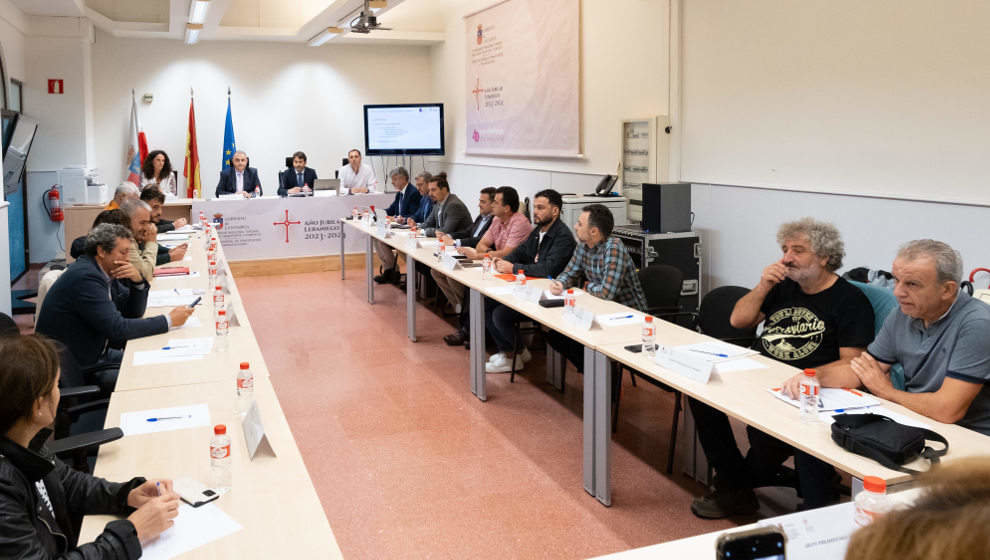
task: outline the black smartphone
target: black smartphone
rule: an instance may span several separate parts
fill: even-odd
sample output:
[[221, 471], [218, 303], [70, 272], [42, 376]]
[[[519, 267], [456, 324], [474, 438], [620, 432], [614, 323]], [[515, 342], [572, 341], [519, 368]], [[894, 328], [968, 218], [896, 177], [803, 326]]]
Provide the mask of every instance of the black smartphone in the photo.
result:
[[785, 560], [786, 537], [782, 529], [775, 525], [722, 534], [716, 542], [717, 560]]
[[633, 353], [640, 353], [642, 350], [642, 344], [634, 344], [632, 345], [624, 346], [625, 350], [629, 351]]

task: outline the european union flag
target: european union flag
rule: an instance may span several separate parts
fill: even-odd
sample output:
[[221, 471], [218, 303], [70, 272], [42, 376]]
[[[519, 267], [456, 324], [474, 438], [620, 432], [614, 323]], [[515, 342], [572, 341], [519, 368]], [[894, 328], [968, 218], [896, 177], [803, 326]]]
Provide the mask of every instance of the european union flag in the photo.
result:
[[228, 94], [228, 103], [225, 126], [223, 146], [222, 171], [231, 167], [231, 159], [236, 150], [236, 146], [232, 121], [230, 98]]

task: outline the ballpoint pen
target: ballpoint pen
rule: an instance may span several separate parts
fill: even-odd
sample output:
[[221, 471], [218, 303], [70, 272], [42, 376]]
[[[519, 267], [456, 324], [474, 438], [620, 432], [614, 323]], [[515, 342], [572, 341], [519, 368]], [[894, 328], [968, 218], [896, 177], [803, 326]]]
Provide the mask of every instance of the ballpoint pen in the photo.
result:
[[168, 417], [154, 417], [145, 419], [148, 422], [156, 422], [165, 420], [178, 419], [182, 419], [190, 417], [188, 416], [172, 416]]
[[712, 352], [696, 349], [690, 349], [690, 351], [694, 352], [701, 353], [718, 357], [726, 358], [730, 357], [727, 354]]

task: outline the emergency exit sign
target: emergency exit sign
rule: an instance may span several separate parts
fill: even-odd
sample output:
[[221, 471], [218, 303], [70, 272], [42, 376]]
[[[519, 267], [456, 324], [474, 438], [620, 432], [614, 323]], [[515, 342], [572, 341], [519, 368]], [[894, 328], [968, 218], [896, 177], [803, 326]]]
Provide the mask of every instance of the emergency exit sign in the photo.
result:
[[64, 94], [64, 86], [63, 79], [48, 79], [48, 94]]

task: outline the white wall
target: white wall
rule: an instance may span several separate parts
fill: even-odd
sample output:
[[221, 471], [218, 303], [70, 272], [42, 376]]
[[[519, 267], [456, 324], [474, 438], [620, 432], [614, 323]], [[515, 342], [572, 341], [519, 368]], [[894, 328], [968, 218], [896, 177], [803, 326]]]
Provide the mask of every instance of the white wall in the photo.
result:
[[542, 188], [552, 187], [564, 192], [590, 192], [603, 174], [615, 174], [620, 156], [620, 119], [668, 114], [668, 0], [581, 0], [581, 97], [582, 159], [536, 159], [469, 156], [464, 154], [466, 136], [464, 119], [465, 89], [465, 37], [463, 16], [492, 4], [492, 0], [467, 0], [448, 13], [444, 44], [433, 47], [435, 96], [445, 104], [446, 157], [433, 160], [427, 167], [432, 171], [448, 171], [453, 191], [472, 201], [482, 186], [506, 184], [516, 186], [523, 196], [530, 196]]
[[[990, 208], [985, 207], [852, 196], [715, 185], [694, 185], [692, 192], [692, 206], [695, 213], [695, 229], [701, 232], [705, 246], [706, 289], [729, 284], [750, 287], [757, 282], [763, 268], [781, 256], [775, 232], [782, 222], [807, 216], [835, 223], [842, 235], [847, 252], [843, 270], [861, 266], [889, 270], [897, 249], [905, 241], [922, 238], [933, 238], [946, 242], [962, 253], [966, 277], [973, 268], [990, 266], [990, 254], [987, 249], [985, 224], [990, 223]], [[983, 286], [986, 279], [980, 277], [978, 285]]]
[[[404, 47], [333, 45], [318, 48], [289, 44], [236, 42], [206, 42], [189, 47], [177, 41], [120, 39], [98, 32], [93, 49], [95, 137], [95, 161], [108, 185], [115, 186], [122, 178], [131, 103], [131, 88], [136, 90], [140, 120], [152, 149], [165, 149], [181, 179], [186, 137], [190, 86], [195, 87], [195, 109], [204, 196], [212, 197], [219, 177], [228, 85], [232, 90], [232, 112], [237, 147], [246, 151], [259, 172], [264, 192], [274, 194], [277, 184], [277, 172], [284, 169], [284, 158], [300, 148], [321, 177], [331, 177], [350, 147], [363, 148], [363, 104], [424, 102], [432, 100], [431, 61], [428, 47]], [[154, 94], [151, 106], [140, 102], [144, 93]], [[374, 165], [382, 182], [381, 161], [375, 158]]]

